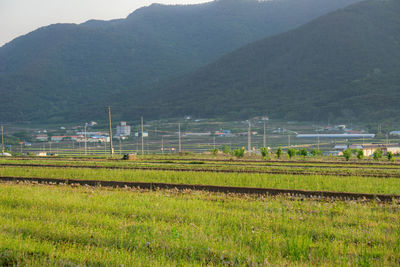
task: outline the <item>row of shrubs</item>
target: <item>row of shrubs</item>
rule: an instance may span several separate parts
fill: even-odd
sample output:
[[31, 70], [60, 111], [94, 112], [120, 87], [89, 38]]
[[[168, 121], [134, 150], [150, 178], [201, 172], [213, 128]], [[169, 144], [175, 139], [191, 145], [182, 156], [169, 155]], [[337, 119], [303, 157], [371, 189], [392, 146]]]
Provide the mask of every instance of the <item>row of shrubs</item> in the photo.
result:
[[[351, 149], [349, 148], [343, 151], [343, 155], [348, 162], [353, 155], [354, 154], [358, 159], [362, 159], [364, 158], [364, 154], [363, 150], [359, 149]], [[372, 155], [374, 160], [379, 160], [383, 158], [383, 151], [379, 149], [377, 149]], [[394, 161], [394, 154], [390, 151], [385, 154], [386, 158], [390, 161]]]
[[[291, 158], [297, 155], [305, 157], [308, 156], [318, 156], [322, 155], [322, 151], [316, 149], [312, 149], [310, 153], [309, 153], [307, 149], [304, 148], [299, 150], [293, 148], [289, 148], [287, 152], [288, 156]], [[244, 147], [231, 150], [228, 146], [224, 146], [220, 149], [213, 149], [212, 152], [216, 156], [221, 150], [225, 155], [229, 155], [234, 156], [239, 158], [244, 157], [245, 153], [245, 149]], [[265, 147], [261, 147], [260, 150], [261, 154], [263, 158], [267, 158], [269, 154], [269, 148]], [[277, 158], [281, 158], [283, 153], [283, 151], [281, 147], [279, 147], [275, 153], [276, 153]]]
[[[294, 148], [289, 148], [286, 152], [290, 159], [296, 156], [296, 155], [304, 157], [309, 156], [320, 156], [324, 153], [321, 150], [313, 149], [309, 152], [307, 149], [303, 148], [298, 150]], [[234, 156], [240, 158], [244, 157], [245, 153], [245, 149], [244, 147], [231, 150], [229, 146], [224, 146], [220, 149], [225, 155], [229, 155]], [[351, 149], [349, 148], [343, 151], [343, 156], [348, 162], [354, 154], [358, 159], [364, 159], [364, 154], [363, 150], [359, 149]], [[382, 159], [384, 155], [382, 150], [378, 149], [373, 154], [373, 159], [378, 160]], [[269, 149], [266, 147], [261, 147], [260, 150], [261, 154], [264, 159], [268, 157], [269, 153]], [[275, 153], [278, 159], [282, 157], [283, 151], [280, 146]], [[390, 161], [394, 161], [394, 155], [392, 152], [388, 152], [385, 156]], [[212, 150], [213, 154], [216, 155], [221, 151], [217, 148]]]

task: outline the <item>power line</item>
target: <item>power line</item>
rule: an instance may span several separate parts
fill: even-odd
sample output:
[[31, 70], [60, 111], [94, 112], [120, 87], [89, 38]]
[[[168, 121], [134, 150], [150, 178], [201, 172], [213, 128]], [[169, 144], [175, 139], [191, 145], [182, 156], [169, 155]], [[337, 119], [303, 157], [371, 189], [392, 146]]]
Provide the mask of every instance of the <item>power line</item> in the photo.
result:
[[4, 130], [2, 125], [1, 128], [1, 136], [2, 150], [2, 154], [3, 156], [5, 152], [4, 143]]

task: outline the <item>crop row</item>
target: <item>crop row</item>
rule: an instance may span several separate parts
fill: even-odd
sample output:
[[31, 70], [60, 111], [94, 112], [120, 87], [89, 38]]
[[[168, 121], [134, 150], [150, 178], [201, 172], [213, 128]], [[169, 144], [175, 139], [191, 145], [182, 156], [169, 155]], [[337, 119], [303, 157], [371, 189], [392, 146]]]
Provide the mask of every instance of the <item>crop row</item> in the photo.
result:
[[0, 176], [27, 177], [35, 177], [56, 178], [113, 181], [136, 182], [171, 183], [182, 184], [194, 184], [224, 186], [255, 187], [260, 188], [293, 189], [320, 191], [353, 192], [360, 193], [383, 194], [400, 194], [400, 179], [394, 178], [383, 178], [350, 176], [348, 177], [317, 175], [293, 175], [271, 174], [248, 173], [196, 172], [186, 172], [170, 171], [111, 169], [71, 168], [17, 167], [2, 167], [0, 170]]
[[303, 175], [325, 175], [348, 176], [373, 177], [385, 177], [400, 178], [400, 169], [393, 169], [373, 168], [369, 169], [353, 168], [346, 168], [334, 167], [330, 168], [291, 166], [260, 166], [215, 164], [191, 163], [184, 164], [176, 163], [160, 163], [136, 162], [129, 164], [125, 164], [120, 162], [106, 163], [99, 164], [95, 162], [59, 162], [41, 162], [29, 163], [25, 162], [21, 163], [14, 162], [0, 163], [0, 166], [36, 167], [52, 167], [75, 168], [98, 168], [121, 169], [141, 170], [178, 171], [207, 172], [218, 172], [233, 173], [237, 172], [246, 173], [284, 174]]

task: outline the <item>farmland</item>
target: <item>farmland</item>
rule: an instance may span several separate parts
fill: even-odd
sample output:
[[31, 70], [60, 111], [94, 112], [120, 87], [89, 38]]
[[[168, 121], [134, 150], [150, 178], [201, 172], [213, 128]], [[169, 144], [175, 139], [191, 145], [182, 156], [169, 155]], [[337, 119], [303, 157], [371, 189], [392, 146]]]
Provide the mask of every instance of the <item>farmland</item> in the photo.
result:
[[[273, 265], [326, 265], [391, 266], [400, 264], [400, 211], [398, 198], [388, 201], [357, 199], [351, 200], [332, 197], [313, 198], [291, 195], [247, 194], [208, 192], [208, 190], [174, 189], [142, 188], [132, 187], [120, 188], [68, 185], [61, 183], [57, 185], [32, 183], [37, 178], [44, 178], [125, 182], [157, 183], [249, 188], [260, 188], [339, 192], [379, 195], [400, 195], [400, 163], [390, 162], [311, 160], [303, 159], [291, 160], [269, 160], [249, 159], [243, 160], [193, 156], [149, 156], [132, 161], [110, 160], [103, 158], [22, 158], [0, 159], [0, 177], [16, 178], [14, 182], [2, 182], [0, 186], [0, 265], [59, 265], [63, 266], [88, 265], [116, 266], [149, 265], [195, 266], [202, 265], [254, 266]], [[28, 178], [22, 182], [16, 182], [17, 178]]]

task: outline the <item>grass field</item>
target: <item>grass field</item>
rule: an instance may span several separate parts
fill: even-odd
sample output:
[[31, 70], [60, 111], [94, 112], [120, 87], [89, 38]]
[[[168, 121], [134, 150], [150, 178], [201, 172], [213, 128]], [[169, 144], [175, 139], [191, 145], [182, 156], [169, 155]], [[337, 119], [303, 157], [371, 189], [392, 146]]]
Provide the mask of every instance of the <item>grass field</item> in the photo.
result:
[[370, 266], [392, 266], [400, 264], [400, 210], [397, 205], [372, 203], [305, 201], [289, 200], [283, 197], [271, 198], [260, 198], [198, 192], [183, 192], [165, 191], [145, 192], [84, 187], [50, 186], [2, 184], [0, 188], [0, 265], [46, 265], [73, 266], [79, 265], [100, 266], [123, 266], [210, 265], [260, 266], [265, 265], [320, 265], [328, 266], [347, 265]]
[[[304, 199], [298, 198], [240, 195], [191, 191], [165, 190], [147, 191], [132, 189], [111, 189], [96, 187], [80, 187], [6, 183], [0, 183], [0, 266], [206, 266], [400, 266], [400, 207], [398, 203]], [[377, 174], [400, 174], [400, 165], [374, 163], [367, 165], [357, 163], [323, 162], [219, 162], [211, 159], [194, 161], [188, 158], [174, 161], [171, 157], [149, 156], [136, 162], [76, 159], [0, 159], [0, 176], [81, 179], [113, 181], [156, 182], [286, 189], [321, 190], [341, 192], [384, 194], [400, 194], [400, 178], [372, 177]], [[272, 170], [280, 170], [316, 172], [312, 175], [292, 174], [241, 173], [237, 170]], [[110, 167], [132, 167], [137, 166], [167, 167], [168, 171], [156, 170], [110, 169]], [[40, 166], [2, 166], [12, 164], [36, 164]], [[333, 171], [351, 174], [351, 176], [334, 176]], [[233, 170], [233, 173], [212, 172], [221, 169]], [[194, 171], [176, 171], [176, 167]], [[203, 167], [210, 170], [199, 172]]]
[[63, 178], [76, 179], [96, 180], [142, 182], [155, 182], [185, 184], [198, 184], [228, 186], [236, 186], [290, 189], [318, 190], [365, 193], [390, 194], [400, 194], [400, 178], [392, 178], [360, 177], [355, 176], [343, 177], [320, 175], [289, 175], [267, 174], [227, 173], [199, 172], [154, 171], [144, 170], [129, 170], [69, 168], [22, 167], [0, 167], [0, 176], [29, 177]]

